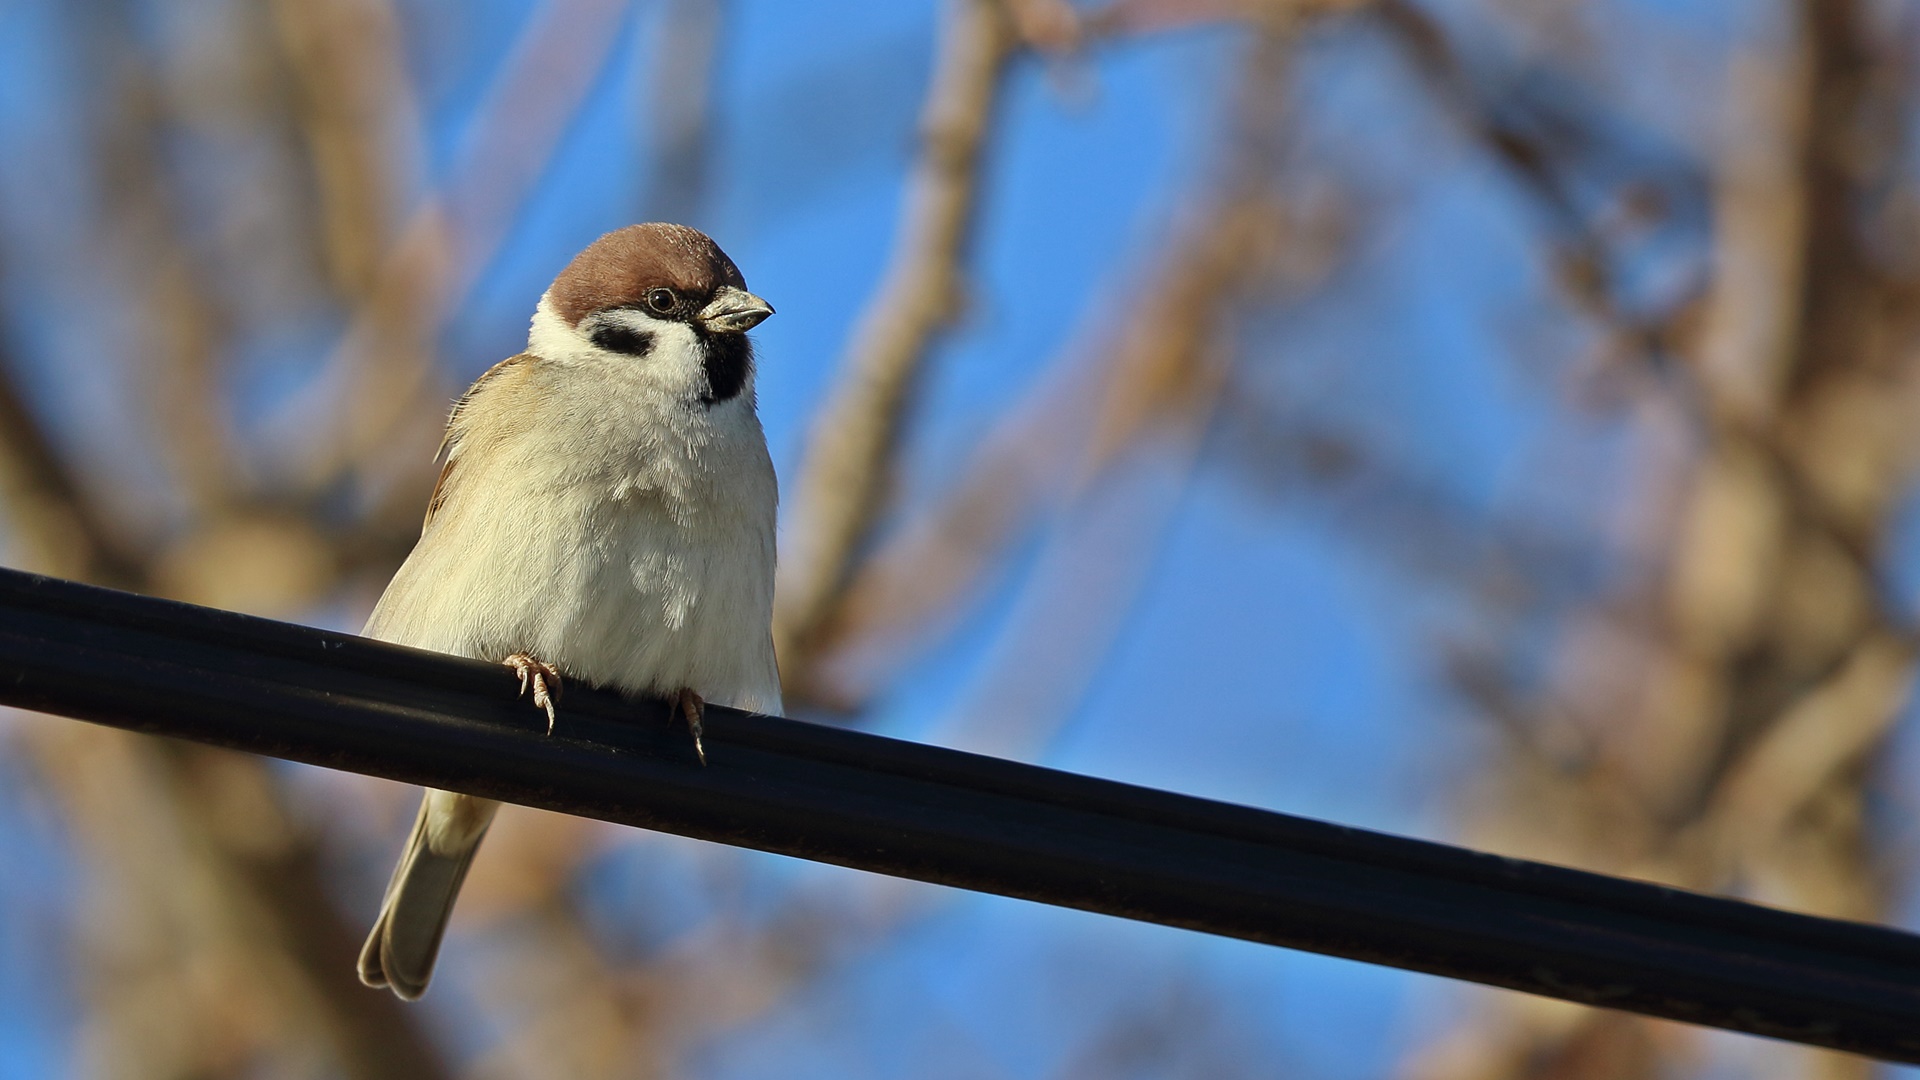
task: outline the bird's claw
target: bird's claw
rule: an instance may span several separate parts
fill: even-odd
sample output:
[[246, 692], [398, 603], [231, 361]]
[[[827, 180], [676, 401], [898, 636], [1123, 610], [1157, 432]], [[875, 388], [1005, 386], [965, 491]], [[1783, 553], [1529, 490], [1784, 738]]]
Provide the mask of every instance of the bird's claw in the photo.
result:
[[697, 757], [703, 768], [707, 763], [703, 742], [704, 699], [697, 693], [689, 689], [682, 689], [671, 696], [669, 718], [677, 714], [685, 719], [692, 737]]
[[549, 736], [553, 735], [557, 719], [556, 703], [561, 696], [562, 682], [559, 672], [551, 666], [525, 653], [517, 653], [506, 658], [503, 663], [519, 675], [521, 696], [525, 696], [531, 686], [533, 704], [544, 711], [548, 720], [546, 732]]

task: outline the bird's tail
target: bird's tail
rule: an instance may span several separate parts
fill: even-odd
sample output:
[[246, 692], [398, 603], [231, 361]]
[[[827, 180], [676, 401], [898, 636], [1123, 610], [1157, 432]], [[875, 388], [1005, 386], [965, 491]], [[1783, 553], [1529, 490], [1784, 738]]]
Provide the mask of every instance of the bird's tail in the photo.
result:
[[380, 914], [362, 950], [358, 965], [359, 978], [370, 987], [389, 987], [402, 999], [417, 1000], [426, 990], [451, 911], [474, 854], [498, 806], [491, 801], [444, 791], [428, 790], [407, 845], [388, 886]]

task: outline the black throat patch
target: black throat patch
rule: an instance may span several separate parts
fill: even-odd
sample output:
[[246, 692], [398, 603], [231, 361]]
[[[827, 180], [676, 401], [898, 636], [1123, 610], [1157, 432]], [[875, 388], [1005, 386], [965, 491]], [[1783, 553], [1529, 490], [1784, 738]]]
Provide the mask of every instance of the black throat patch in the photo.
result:
[[703, 365], [708, 387], [701, 398], [702, 404], [709, 407], [736, 397], [744, 387], [753, 364], [752, 344], [746, 334], [735, 332], [710, 332], [699, 327], [696, 322], [695, 328], [703, 353]]

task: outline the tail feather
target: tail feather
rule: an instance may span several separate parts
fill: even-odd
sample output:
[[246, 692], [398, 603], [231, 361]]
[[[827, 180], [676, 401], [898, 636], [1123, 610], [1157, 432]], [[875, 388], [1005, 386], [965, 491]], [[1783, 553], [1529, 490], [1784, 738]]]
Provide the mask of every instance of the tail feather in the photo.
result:
[[[452, 909], [473, 857], [492, 817], [493, 803], [442, 792], [427, 793], [403, 855], [388, 886], [379, 916], [359, 956], [358, 970], [361, 981], [371, 987], [388, 987], [405, 1000], [417, 1000], [426, 990]], [[463, 803], [455, 817], [478, 822], [477, 827], [447, 829], [446, 812], [449, 798]]]

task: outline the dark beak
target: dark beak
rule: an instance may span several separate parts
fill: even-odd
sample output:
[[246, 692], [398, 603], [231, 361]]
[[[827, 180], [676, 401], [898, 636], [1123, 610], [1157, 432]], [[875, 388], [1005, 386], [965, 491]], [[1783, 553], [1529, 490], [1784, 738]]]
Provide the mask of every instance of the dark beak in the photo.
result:
[[709, 304], [698, 313], [697, 320], [711, 331], [742, 333], [749, 330], [774, 313], [772, 306], [758, 296], [744, 290], [730, 286], [722, 286]]

